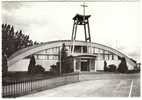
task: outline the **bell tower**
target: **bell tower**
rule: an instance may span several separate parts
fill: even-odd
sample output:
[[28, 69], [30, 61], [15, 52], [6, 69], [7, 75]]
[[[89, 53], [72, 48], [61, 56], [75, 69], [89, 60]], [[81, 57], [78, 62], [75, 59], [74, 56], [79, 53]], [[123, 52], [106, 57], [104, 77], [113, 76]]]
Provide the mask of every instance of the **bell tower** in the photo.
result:
[[85, 41], [87, 42], [91, 42], [90, 29], [89, 23], [89, 19], [91, 15], [85, 15], [85, 7], [87, 7], [87, 4], [86, 6], [84, 1], [82, 6], [81, 4], [82, 8], [83, 6], [83, 12], [84, 14], [83, 15], [77, 14], [73, 17], [74, 23], [73, 22], [73, 27], [71, 39], [72, 41], [76, 40], [77, 28], [78, 25], [83, 25], [84, 27]]

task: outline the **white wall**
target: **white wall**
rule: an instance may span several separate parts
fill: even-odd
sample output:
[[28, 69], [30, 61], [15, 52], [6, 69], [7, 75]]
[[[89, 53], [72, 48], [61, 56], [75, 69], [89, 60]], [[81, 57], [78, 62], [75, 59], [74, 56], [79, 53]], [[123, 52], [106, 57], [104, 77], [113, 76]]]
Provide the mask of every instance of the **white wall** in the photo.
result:
[[112, 65], [110, 64], [114, 64], [118, 69], [118, 67], [121, 61], [119, 60], [107, 60], [106, 63], [107, 61], [107, 66]]
[[[28, 67], [29, 65], [30, 59], [23, 59], [17, 62], [11, 66], [9, 66], [8, 71], [28, 71]], [[57, 60], [36, 60], [36, 66], [38, 64], [43, 66], [41, 67], [44, 67], [46, 71], [49, 71], [50, 70], [50, 66], [54, 64], [56, 65]]]
[[[104, 70], [104, 60], [96, 60], [95, 63], [96, 70]], [[116, 66], [118, 69], [118, 65], [119, 65], [121, 61], [119, 60], [106, 60], [107, 64], [107, 66], [111, 64], [117, 65]]]
[[[29, 66], [30, 59], [23, 59], [17, 62], [11, 66], [9, 66], [8, 71], [28, 71], [28, 64]], [[44, 67], [46, 71], [49, 71], [50, 70], [50, 66], [54, 64], [55, 65], [57, 64], [55, 63], [59, 60], [36, 60], [36, 66], [38, 64], [43, 66], [41, 67]], [[104, 60], [96, 60], [95, 62], [95, 66], [96, 70], [104, 70]], [[107, 66], [111, 64], [117, 65], [116, 66], [118, 69], [118, 65], [119, 65], [121, 61], [119, 60], [106, 60], [107, 64]], [[135, 67], [132, 66], [128, 63], [127, 62], [128, 69], [131, 70]]]
[[[111, 64], [112, 64], [116, 65], [117, 69], [118, 67], [121, 62], [120, 60], [107, 60], [106, 63], [107, 61], [107, 66]], [[134, 66], [130, 65], [127, 61], [128, 70], [133, 70], [134, 68]]]
[[28, 67], [30, 60], [31, 59], [23, 59], [17, 62], [11, 66], [8, 67], [8, 71], [28, 71]]
[[96, 70], [104, 70], [104, 61], [102, 60], [96, 60], [95, 63]]
[[[95, 63], [96, 70], [104, 70], [104, 60], [96, 60]], [[118, 67], [121, 62], [120, 60], [106, 60], [107, 64], [108, 67], [109, 65], [114, 64], [118, 69]], [[135, 68], [127, 62], [127, 65], [129, 70], [133, 70]]]
[[133, 70], [134, 68], [134, 66], [130, 65], [127, 61], [128, 70]]
[[59, 60], [36, 60], [36, 66], [37, 64], [42, 65], [43, 69], [44, 67], [46, 71], [49, 71], [50, 70], [50, 66], [54, 64], [55, 65], [57, 64], [55, 63]]

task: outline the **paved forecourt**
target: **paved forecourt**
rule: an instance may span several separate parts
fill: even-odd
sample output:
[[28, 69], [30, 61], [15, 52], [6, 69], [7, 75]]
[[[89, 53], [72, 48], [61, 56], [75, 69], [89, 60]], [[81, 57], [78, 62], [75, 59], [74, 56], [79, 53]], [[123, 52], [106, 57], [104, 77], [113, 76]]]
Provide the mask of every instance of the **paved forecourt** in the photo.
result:
[[[76, 83], [66, 85], [55, 88], [40, 92], [34, 94], [26, 95], [26, 97], [44, 96], [51, 97], [139, 97], [140, 95], [140, 75], [138, 74], [114, 74], [112, 79], [111, 78], [111, 74], [109, 75], [110, 74], [104, 75], [106, 74], [100, 74], [101, 77], [102, 77], [101, 75], [108, 76], [108, 78], [103, 78], [91, 80], [85, 81], [83, 81]], [[114, 77], [115, 75], [116, 77], [115, 79]], [[98, 75], [97, 77], [99, 77]]]

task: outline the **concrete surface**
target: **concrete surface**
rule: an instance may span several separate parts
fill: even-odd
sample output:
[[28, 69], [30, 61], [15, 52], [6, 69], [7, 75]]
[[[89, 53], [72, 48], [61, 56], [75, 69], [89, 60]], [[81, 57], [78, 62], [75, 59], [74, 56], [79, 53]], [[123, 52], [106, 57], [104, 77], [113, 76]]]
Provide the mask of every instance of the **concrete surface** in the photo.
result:
[[42, 96], [51, 97], [130, 97], [139, 97], [140, 95], [140, 74], [117, 74], [116, 77], [114, 73], [113, 78], [110, 77], [112, 77], [112, 73], [110, 76], [109, 74], [106, 76], [108, 77], [103, 79], [102, 76], [101, 76], [102, 74], [101, 74], [96, 77], [101, 77], [100, 79], [98, 78], [93, 80], [83, 81], [76, 83], [74, 83], [58, 87], [44, 91], [33, 94], [27, 95], [24, 97], [44, 97]]

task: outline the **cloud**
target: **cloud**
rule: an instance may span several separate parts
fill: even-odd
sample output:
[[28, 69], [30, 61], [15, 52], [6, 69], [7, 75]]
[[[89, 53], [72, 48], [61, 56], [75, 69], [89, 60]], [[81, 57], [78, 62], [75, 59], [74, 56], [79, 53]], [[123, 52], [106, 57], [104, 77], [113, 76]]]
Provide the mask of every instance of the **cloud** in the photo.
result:
[[118, 52], [119, 51], [123, 53], [129, 57], [134, 59], [139, 62], [140, 62], [141, 52], [141, 48], [136, 46], [130, 46], [132, 47], [128, 46], [122, 46], [118, 48]]
[[[30, 37], [34, 40], [43, 42], [48, 41], [63, 39], [70, 39], [72, 31], [72, 27], [73, 23], [72, 18], [75, 14], [79, 12], [82, 13], [82, 8], [80, 7], [81, 3], [71, 2], [66, 3], [52, 2], [2, 2], [2, 19], [3, 23], [7, 23], [13, 25], [18, 30], [22, 29], [24, 33], [29, 34], [30, 34]], [[137, 23], [139, 22], [138, 17], [138, 10], [139, 8], [137, 7], [138, 3], [107, 3], [102, 2], [100, 3], [94, 2], [96, 3], [88, 3], [88, 6], [86, 10], [86, 13], [92, 15], [90, 19], [90, 27], [92, 39], [92, 42], [95, 42], [110, 46], [117, 49], [119, 49], [115, 47], [118, 46], [120, 51], [124, 51], [126, 55], [127, 54], [133, 56], [140, 56], [138, 52], [140, 47], [139, 48], [140, 43], [139, 42], [140, 38], [139, 34], [137, 30]], [[80, 40], [84, 40], [84, 34], [82, 30], [78, 30], [77, 38]], [[115, 43], [118, 41], [118, 44]]]
[[[45, 3], [47, 4], [41, 3], [34, 3], [28, 2], [30, 3], [25, 3], [20, 7], [19, 8], [17, 7], [14, 9], [13, 7], [13, 11], [9, 11], [9, 9], [3, 9], [2, 12], [2, 17], [3, 23], [8, 23], [13, 25], [18, 28], [16, 29], [22, 28], [24, 32], [26, 32], [30, 33], [30, 34], [34, 41], [35, 40], [42, 41], [46, 41], [54, 39], [67, 39], [64, 37], [68, 37], [68, 34], [72, 35], [71, 34], [72, 27], [72, 16], [73, 16], [71, 12], [72, 12], [72, 8], [67, 8], [65, 9], [69, 9], [64, 12], [64, 7], [63, 7], [57, 3], [58, 4], [51, 4]], [[68, 14], [67, 18], [66, 16], [65, 18], [64, 14]], [[68, 33], [68, 29], [69, 31], [70, 29], [70, 33]], [[71, 17], [68, 15], [71, 14]], [[6, 7], [4, 8], [8, 8], [10, 7]], [[15, 3], [13, 6], [16, 5]], [[66, 27], [67, 26], [69, 27]], [[42, 37], [43, 36], [45, 37]]]
[[129, 56], [136, 60], [136, 61], [140, 62], [141, 53], [142, 52], [138, 51], [139, 52], [135, 51], [131, 53], [129, 53]]
[[2, 1], [2, 9], [4, 9], [8, 11], [13, 11], [11, 10], [19, 9], [21, 6], [22, 8], [23, 2], [18, 2], [14, 1], [10, 2], [6, 1]]

